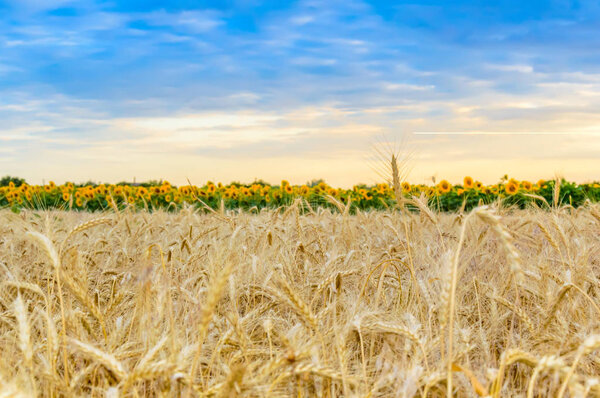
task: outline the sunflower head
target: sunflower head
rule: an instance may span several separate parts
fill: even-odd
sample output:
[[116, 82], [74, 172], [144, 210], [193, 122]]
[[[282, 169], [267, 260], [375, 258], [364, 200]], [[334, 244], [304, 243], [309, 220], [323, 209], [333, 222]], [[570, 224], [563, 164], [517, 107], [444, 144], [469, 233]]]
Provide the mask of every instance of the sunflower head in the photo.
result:
[[466, 176], [463, 181], [463, 185], [465, 189], [469, 189], [473, 188], [474, 182], [473, 178], [469, 176]]
[[293, 189], [290, 185], [286, 185], [284, 188], [284, 190], [286, 193], [287, 194], [291, 194], [293, 193]]
[[410, 183], [406, 182], [404, 182], [400, 185], [402, 185], [402, 191], [405, 193], [409, 193], [411, 191], [411, 187]]
[[505, 192], [509, 194], [509, 195], [513, 195], [517, 193], [519, 188], [518, 184], [517, 183], [513, 181], [509, 181], [505, 187]]
[[442, 180], [437, 184], [440, 193], [448, 193], [452, 189], [452, 185], [446, 180]]
[[521, 182], [521, 186], [524, 190], [528, 191], [532, 190], [533, 184], [531, 182], [527, 181], [523, 181]]

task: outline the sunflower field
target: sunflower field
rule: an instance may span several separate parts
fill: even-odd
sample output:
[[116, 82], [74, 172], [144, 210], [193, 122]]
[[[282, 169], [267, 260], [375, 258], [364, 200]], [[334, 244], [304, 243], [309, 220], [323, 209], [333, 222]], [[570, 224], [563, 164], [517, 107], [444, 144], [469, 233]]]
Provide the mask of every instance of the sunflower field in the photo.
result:
[[[278, 185], [259, 183], [246, 184], [234, 183], [226, 185], [209, 181], [202, 186], [189, 185], [175, 186], [166, 181], [157, 183], [135, 184], [81, 184], [67, 183], [58, 185], [51, 181], [44, 185], [16, 184], [12, 182], [0, 188], [0, 208], [9, 208], [17, 212], [21, 209], [49, 209], [95, 211], [130, 208], [152, 210], [160, 208], [173, 211], [187, 204], [200, 208], [256, 210], [290, 205], [298, 198], [304, 199], [303, 203], [313, 208], [324, 207], [335, 208], [335, 202], [346, 204], [350, 201], [350, 210], [378, 210], [387, 209], [396, 205], [396, 194], [390, 184], [382, 183], [370, 186], [362, 184], [356, 185], [351, 189], [334, 188], [323, 182], [309, 185], [293, 185], [284, 180]], [[510, 179], [505, 176], [496, 184], [486, 186], [467, 175], [462, 184], [454, 185], [445, 180], [429, 185], [404, 182], [400, 185], [404, 198], [426, 197], [430, 207], [439, 211], [468, 210], [477, 206], [500, 200], [504, 205], [523, 208], [533, 203], [540, 207], [558, 205], [580, 206], [587, 201], [596, 202], [600, 200], [600, 183], [579, 184], [562, 180], [541, 180], [535, 183]]]

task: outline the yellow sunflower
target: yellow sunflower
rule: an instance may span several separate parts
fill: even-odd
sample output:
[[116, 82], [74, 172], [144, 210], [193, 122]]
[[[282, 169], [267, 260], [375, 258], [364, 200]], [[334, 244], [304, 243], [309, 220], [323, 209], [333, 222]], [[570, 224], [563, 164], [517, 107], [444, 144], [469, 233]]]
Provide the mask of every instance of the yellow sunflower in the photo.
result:
[[524, 190], [528, 191], [532, 190], [533, 184], [531, 182], [527, 181], [523, 181], [521, 182], [521, 186]]
[[505, 187], [505, 192], [511, 195], [517, 194], [519, 187], [517, 183], [513, 181], [509, 181], [509, 182]]
[[448, 193], [452, 189], [452, 185], [447, 181], [445, 180], [443, 180], [438, 183], [438, 188], [440, 193]]
[[293, 193], [293, 189], [290, 185], [286, 185], [283, 187], [286, 194], [291, 194]]
[[400, 185], [402, 185], [402, 190], [404, 193], [408, 193], [411, 192], [411, 187], [410, 183], [406, 182], [404, 182]]
[[473, 178], [469, 176], [466, 176], [463, 181], [463, 185], [465, 189], [469, 189], [473, 188], [474, 182]]

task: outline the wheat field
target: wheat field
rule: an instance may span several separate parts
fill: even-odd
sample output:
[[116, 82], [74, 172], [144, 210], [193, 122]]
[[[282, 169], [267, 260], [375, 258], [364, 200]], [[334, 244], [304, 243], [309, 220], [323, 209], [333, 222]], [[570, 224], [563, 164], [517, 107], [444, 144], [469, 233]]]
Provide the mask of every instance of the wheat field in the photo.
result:
[[437, 214], [420, 205], [420, 213], [399, 211], [359, 212], [320, 210], [301, 212], [298, 204], [279, 211], [266, 210], [256, 213], [225, 211], [204, 213], [188, 208], [175, 213], [157, 212], [84, 213], [50, 211], [14, 213], [0, 210], [0, 397], [59, 396], [128, 397], [154, 396], [333, 397], [549, 396], [570, 397], [600, 396], [600, 365], [596, 351], [600, 346], [599, 253], [600, 209], [594, 207], [515, 210], [482, 207], [465, 214]]

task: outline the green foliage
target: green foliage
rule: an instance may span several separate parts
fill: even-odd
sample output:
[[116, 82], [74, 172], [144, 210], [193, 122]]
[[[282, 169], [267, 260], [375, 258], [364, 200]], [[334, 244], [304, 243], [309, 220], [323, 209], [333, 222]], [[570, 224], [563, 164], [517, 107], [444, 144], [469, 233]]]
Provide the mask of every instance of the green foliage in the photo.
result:
[[17, 177], [9, 176], [8, 175], [3, 177], [0, 180], [0, 187], [7, 186], [12, 182], [16, 187], [20, 187], [22, 184], [26, 183], [25, 179]]

